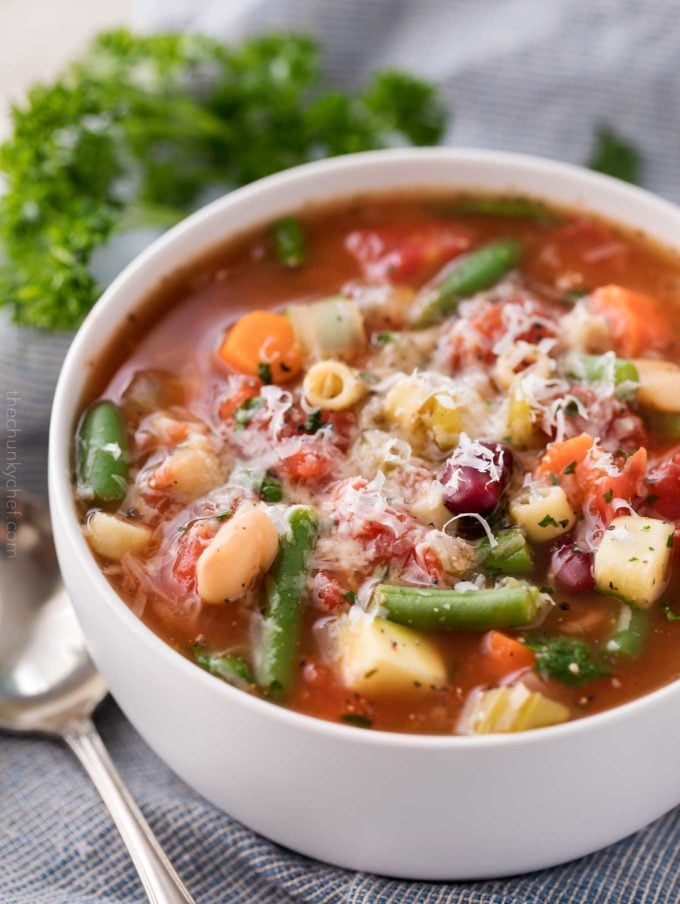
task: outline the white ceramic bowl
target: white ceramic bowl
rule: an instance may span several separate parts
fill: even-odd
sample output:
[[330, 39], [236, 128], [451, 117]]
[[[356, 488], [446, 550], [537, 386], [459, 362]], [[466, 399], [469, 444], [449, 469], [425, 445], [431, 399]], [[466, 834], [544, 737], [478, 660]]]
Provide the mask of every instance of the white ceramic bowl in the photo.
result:
[[590, 210], [637, 228], [680, 249], [680, 210], [641, 190], [579, 168], [535, 158], [477, 150], [411, 149], [357, 155], [300, 167], [231, 193], [190, 217], [152, 245], [106, 291], [79, 332], [64, 364], [54, 401], [49, 458], [50, 502], [61, 569], [93, 656], [119, 704], [147, 743], [202, 796], [261, 834], [301, 853], [344, 867], [402, 877], [436, 880], [481, 878], [535, 870], [583, 855], [632, 833], [680, 802], [680, 771], [672, 751], [680, 750], [680, 681], [614, 710], [564, 725], [512, 736], [460, 737], [420, 736], [360, 730], [307, 717], [249, 696], [202, 671], [167, 646], [130, 611], [102, 575], [80, 532], [71, 492], [70, 449], [84, 388], [113, 332], [165, 274], [232, 235], [306, 205], [361, 193], [411, 189], [514, 191]]

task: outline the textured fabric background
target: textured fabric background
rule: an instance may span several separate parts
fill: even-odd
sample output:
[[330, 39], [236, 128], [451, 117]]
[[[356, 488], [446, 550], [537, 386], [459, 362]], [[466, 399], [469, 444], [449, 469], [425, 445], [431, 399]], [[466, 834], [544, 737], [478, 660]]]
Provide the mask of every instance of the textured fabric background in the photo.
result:
[[[605, 119], [645, 150], [646, 186], [680, 202], [680, 81], [677, 66], [680, 55], [680, 5], [674, 0], [378, 0], [136, 0], [136, 23], [144, 27], [203, 29], [235, 41], [249, 33], [274, 27], [313, 31], [326, 44], [329, 80], [340, 85], [357, 85], [373, 67], [401, 64], [438, 81], [455, 115], [448, 143], [518, 150], [582, 163], [588, 154], [594, 125]], [[96, 720], [115, 760], [169, 855], [200, 902], [328, 904], [554, 904], [676, 904], [680, 899], [680, 809], [671, 813], [635, 837], [575, 863], [526, 877], [451, 885], [397, 882], [338, 870], [300, 858], [250, 833], [197, 797], [154, 756], [109, 699]], [[121, 844], [91, 785], [69, 752], [54, 741], [0, 738], [0, 904], [84, 904], [144, 901], [141, 888]], [[46, 427], [53, 386], [69, 337], [45, 338], [14, 330], [0, 319], [0, 388], [20, 391], [22, 486], [43, 492]]]

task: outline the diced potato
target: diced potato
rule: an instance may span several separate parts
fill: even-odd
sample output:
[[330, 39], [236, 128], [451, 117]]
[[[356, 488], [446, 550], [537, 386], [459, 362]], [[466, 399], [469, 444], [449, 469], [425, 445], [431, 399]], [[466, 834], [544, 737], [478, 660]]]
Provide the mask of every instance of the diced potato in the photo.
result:
[[602, 592], [614, 594], [642, 608], [650, 607], [661, 595], [667, 584], [672, 555], [673, 523], [664, 520], [633, 515], [625, 515], [614, 519], [603, 536], [594, 558], [594, 573], [597, 589]]
[[410, 629], [356, 610], [344, 618], [336, 636], [340, 669], [345, 685], [356, 692], [374, 694], [415, 692], [421, 687], [441, 686], [446, 681], [446, 671], [442, 655], [425, 637]]
[[516, 379], [509, 391], [506, 413], [506, 425], [505, 434], [512, 445], [522, 448], [530, 447], [536, 439], [536, 429], [534, 425], [531, 406], [523, 395], [520, 382]]
[[88, 518], [84, 533], [93, 550], [106, 559], [119, 560], [128, 553], [137, 553], [143, 549], [150, 539], [152, 533], [150, 529], [142, 525], [132, 523], [101, 511], [92, 513]]
[[437, 481], [432, 481], [427, 488], [423, 487], [423, 489], [409, 507], [411, 512], [417, 519], [438, 529], [442, 528], [451, 518], [451, 513], [443, 503], [443, 486]]
[[653, 410], [671, 413], [680, 413], [680, 367], [672, 362], [649, 359], [638, 359], [633, 362], [638, 371], [640, 382], [637, 397], [640, 404]]
[[525, 532], [530, 540], [537, 542], [549, 541], [570, 530], [576, 521], [574, 512], [563, 489], [559, 486], [543, 484], [533, 484], [523, 488], [511, 501], [509, 508], [510, 516]]
[[410, 431], [418, 421], [423, 407], [431, 394], [431, 390], [422, 382], [414, 378], [405, 377], [394, 384], [387, 393], [384, 402], [384, 414], [406, 431]]
[[570, 711], [566, 706], [538, 692], [532, 692], [524, 684], [520, 683], [515, 685], [474, 691], [469, 696], [458, 723], [460, 733], [471, 734], [502, 733], [523, 731], [562, 723], [569, 719]]
[[523, 341], [518, 341], [505, 351], [500, 354], [496, 360], [493, 370], [494, 381], [502, 388], [507, 389], [512, 385], [518, 373], [523, 372], [529, 369], [546, 378], [550, 376], [554, 369], [554, 362], [543, 349], [534, 344]]
[[449, 449], [455, 446], [460, 432], [463, 428], [461, 405], [453, 393], [429, 384], [424, 377], [410, 376], [398, 381], [387, 393], [384, 404], [384, 414], [410, 435], [419, 428], [426, 430], [441, 449]]
[[241, 598], [250, 588], [256, 578], [271, 566], [279, 547], [278, 532], [273, 522], [263, 509], [253, 506], [244, 506], [232, 518], [224, 524], [199, 557], [196, 566], [196, 585], [199, 596], [207, 603], [220, 603]]
[[451, 397], [443, 393], [438, 393], [427, 401], [421, 416], [424, 424], [430, 431], [437, 446], [443, 450], [449, 450], [455, 446], [462, 428], [462, 417], [460, 407]]
[[218, 458], [208, 440], [200, 435], [193, 435], [190, 442], [175, 449], [156, 470], [152, 478], [152, 486], [160, 489], [167, 488], [178, 494], [194, 499], [202, 496], [221, 482], [221, 471]]

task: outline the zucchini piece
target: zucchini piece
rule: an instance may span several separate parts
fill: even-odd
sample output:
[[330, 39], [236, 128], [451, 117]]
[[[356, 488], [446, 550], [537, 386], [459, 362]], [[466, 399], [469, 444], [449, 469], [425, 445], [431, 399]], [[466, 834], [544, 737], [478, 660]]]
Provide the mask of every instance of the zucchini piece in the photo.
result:
[[569, 719], [570, 711], [566, 706], [538, 692], [532, 692], [524, 684], [520, 683], [515, 685], [474, 691], [469, 696], [458, 723], [458, 732], [465, 734], [508, 733], [533, 729], [562, 723]]
[[333, 296], [310, 304], [289, 306], [286, 313], [293, 327], [296, 339], [306, 354], [316, 358], [332, 357], [351, 352], [365, 345], [367, 341], [363, 318], [356, 302], [341, 296]]

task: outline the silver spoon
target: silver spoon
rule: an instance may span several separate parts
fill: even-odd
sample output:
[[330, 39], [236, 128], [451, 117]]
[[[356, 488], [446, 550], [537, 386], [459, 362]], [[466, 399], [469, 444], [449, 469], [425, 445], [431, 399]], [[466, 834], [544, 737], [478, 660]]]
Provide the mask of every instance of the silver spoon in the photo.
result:
[[22, 492], [14, 502], [19, 511], [13, 512], [8, 498], [1, 498], [3, 519], [0, 523], [0, 730], [41, 733], [62, 737], [88, 773], [122, 836], [150, 901], [154, 904], [192, 904], [193, 900], [166, 857], [139, 809], [126, 789], [91, 720], [91, 714], [108, 692], [87, 653], [84, 639], [59, 574], [46, 507], [28, 501]]

